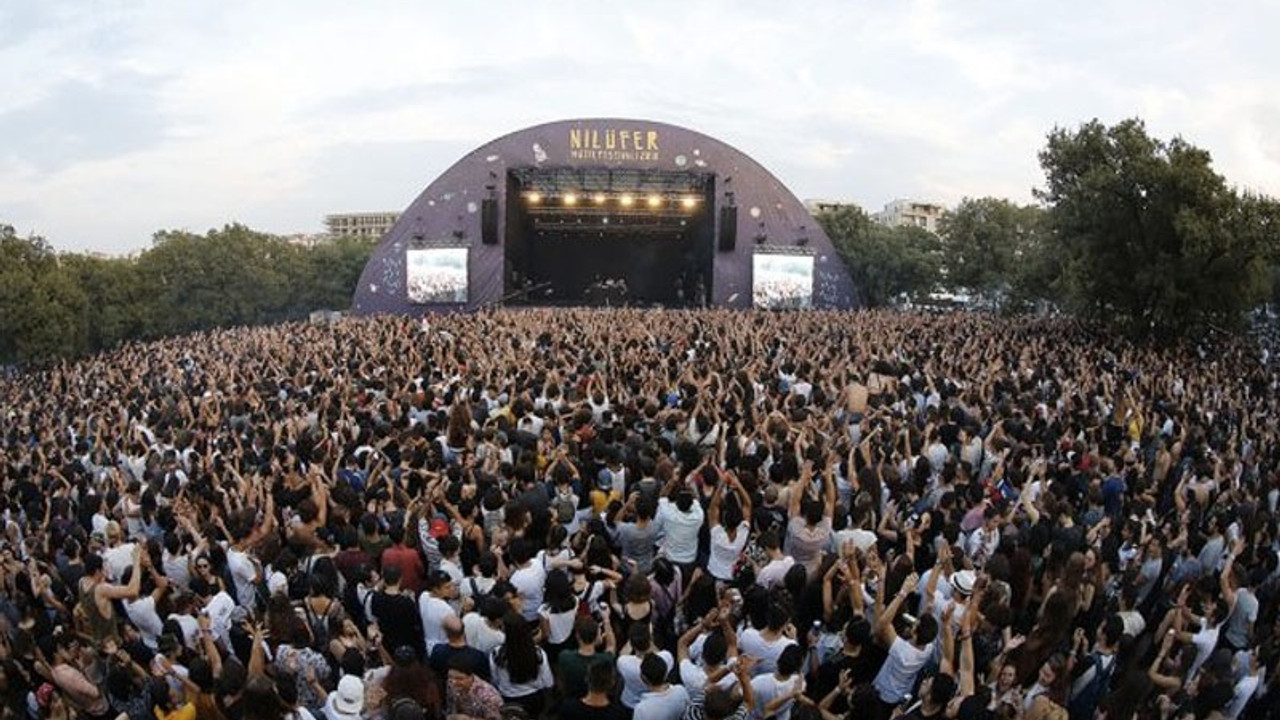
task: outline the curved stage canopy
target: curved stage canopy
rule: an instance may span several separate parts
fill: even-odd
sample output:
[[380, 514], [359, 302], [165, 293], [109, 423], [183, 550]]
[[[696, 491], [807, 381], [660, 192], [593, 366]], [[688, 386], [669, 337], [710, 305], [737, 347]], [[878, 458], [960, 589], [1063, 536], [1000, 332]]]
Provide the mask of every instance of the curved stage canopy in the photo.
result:
[[857, 304], [857, 294], [828, 237], [795, 196], [757, 162], [727, 144], [685, 128], [642, 120], [580, 119], [539, 125], [503, 136], [471, 152], [429, 185], [409, 206], [375, 249], [357, 288], [352, 309], [360, 314], [464, 310], [495, 304], [593, 304], [797, 308], [848, 308]]

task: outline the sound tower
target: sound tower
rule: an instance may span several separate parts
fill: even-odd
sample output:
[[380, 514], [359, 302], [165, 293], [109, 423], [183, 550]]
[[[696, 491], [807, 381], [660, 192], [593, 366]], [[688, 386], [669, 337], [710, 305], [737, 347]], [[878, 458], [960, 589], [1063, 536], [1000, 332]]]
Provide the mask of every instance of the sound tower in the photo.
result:
[[720, 211], [720, 221], [718, 249], [722, 252], [731, 252], [736, 248], [737, 225], [737, 205], [723, 206]]
[[498, 235], [498, 204], [496, 198], [487, 198], [482, 200], [481, 205], [481, 236], [483, 244], [490, 245], [498, 244], [499, 240]]

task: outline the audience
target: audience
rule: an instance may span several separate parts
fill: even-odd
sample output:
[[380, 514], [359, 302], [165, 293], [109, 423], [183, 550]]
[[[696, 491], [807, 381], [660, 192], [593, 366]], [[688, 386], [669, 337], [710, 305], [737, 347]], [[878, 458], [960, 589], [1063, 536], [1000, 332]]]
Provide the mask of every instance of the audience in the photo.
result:
[[1280, 465], [1280, 380], [1270, 352], [1244, 337], [1167, 347], [1142, 346], [1065, 319], [1001, 319], [980, 315], [554, 309], [225, 330], [125, 347], [0, 378], [0, 718], [355, 718], [681, 720], [911, 718], [1268, 718], [1277, 710]]

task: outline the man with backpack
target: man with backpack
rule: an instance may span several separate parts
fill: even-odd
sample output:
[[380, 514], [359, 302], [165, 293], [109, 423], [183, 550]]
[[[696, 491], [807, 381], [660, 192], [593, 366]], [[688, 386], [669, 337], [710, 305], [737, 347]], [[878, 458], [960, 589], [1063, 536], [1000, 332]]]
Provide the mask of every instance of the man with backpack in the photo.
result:
[[[1092, 718], [1097, 707], [1110, 691], [1111, 681], [1117, 668], [1119, 647], [1124, 634], [1124, 622], [1118, 615], [1112, 614], [1107, 618], [1099, 629], [1093, 650], [1082, 658], [1078, 658], [1076, 667], [1079, 671], [1072, 682], [1068, 705], [1068, 711], [1072, 720]], [[1079, 650], [1083, 650], [1083, 642], [1080, 643]]]

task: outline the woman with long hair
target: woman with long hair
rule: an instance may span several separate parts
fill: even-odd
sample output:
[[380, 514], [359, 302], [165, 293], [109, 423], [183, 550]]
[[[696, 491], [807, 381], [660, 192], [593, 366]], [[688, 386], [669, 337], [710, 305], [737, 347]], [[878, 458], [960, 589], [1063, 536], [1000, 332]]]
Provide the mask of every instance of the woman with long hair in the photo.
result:
[[394, 661], [381, 684], [383, 707], [392, 708], [399, 699], [411, 699], [420, 706], [427, 708], [432, 717], [439, 717], [443, 706], [441, 687], [435, 675], [428, 666], [420, 662], [412, 647], [402, 646], [395, 651]]
[[553, 570], [548, 574], [544, 587], [543, 603], [538, 610], [541, 638], [550, 656], [550, 661], [554, 664], [562, 650], [573, 645], [573, 629], [579, 605], [578, 600], [573, 591], [573, 584], [568, 575], [562, 570]]
[[682, 595], [683, 588], [682, 575], [666, 557], [659, 557], [654, 562], [650, 582], [654, 608], [653, 623], [659, 628], [660, 644], [666, 646], [677, 636], [674, 631], [677, 606]]
[[631, 626], [638, 623], [651, 624], [655, 608], [652, 598], [652, 588], [648, 577], [634, 573], [626, 579], [623, 590], [623, 598], [619, 601], [616, 590], [612, 593], [613, 597], [612, 610], [618, 619], [616, 632], [619, 637], [627, 637]]
[[1042, 695], [1059, 706], [1065, 706], [1070, 686], [1071, 678], [1066, 656], [1060, 653], [1056, 653], [1040, 666], [1034, 685], [1024, 694], [1023, 705], [1024, 712], [1030, 711]]
[[1046, 600], [1043, 611], [1037, 623], [1024, 643], [1009, 653], [1007, 660], [1018, 668], [1018, 685], [1026, 686], [1031, 684], [1037, 673], [1054, 654], [1065, 649], [1070, 638], [1075, 598], [1070, 597], [1065, 593], [1052, 593]]
[[546, 693], [554, 684], [550, 663], [547, 654], [535, 643], [533, 634], [528, 623], [517, 613], [509, 611], [503, 619], [505, 638], [503, 644], [494, 649], [490, 655], [491, 676], [495, 687], [506, 701], [520, 706], [533, 718], [539, 717], [544, 706]]

